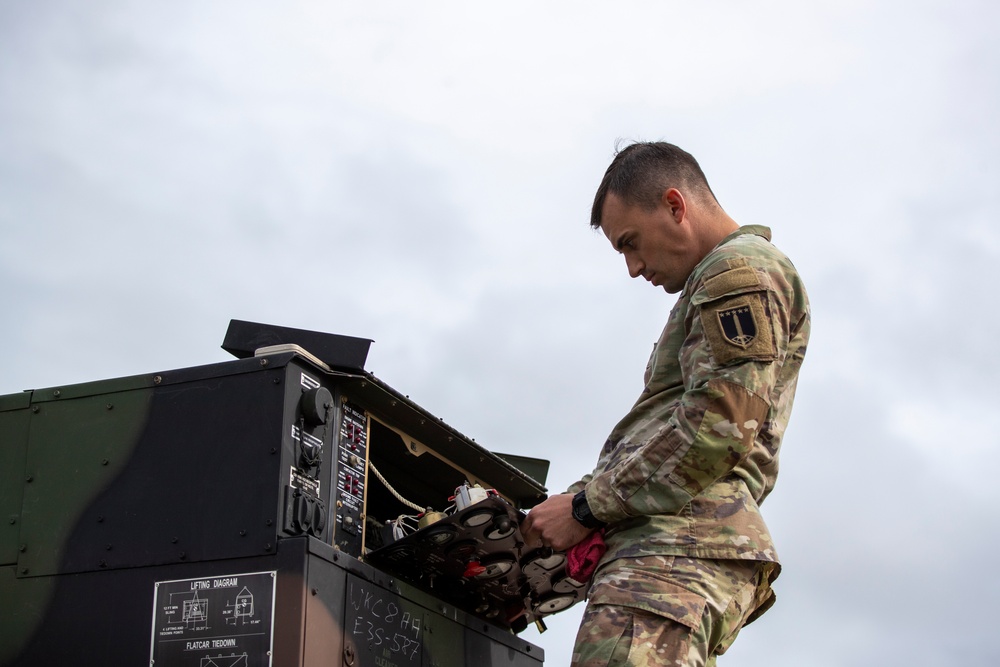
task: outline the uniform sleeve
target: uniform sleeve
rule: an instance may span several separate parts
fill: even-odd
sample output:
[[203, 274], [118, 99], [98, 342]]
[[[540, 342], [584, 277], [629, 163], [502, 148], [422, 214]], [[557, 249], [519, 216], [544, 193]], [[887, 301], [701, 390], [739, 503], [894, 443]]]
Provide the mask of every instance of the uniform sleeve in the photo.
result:
[[611, 449], [606, 442], [594, 471], [585, 475], [578, 481], [570, 485], [565, 492], [574, 495], [585, 489], [599, 471], [604, 470], [608, 464], [611, 454]]
[[742, 263], [729, 262], [730, 268], [696, 285], [684, 318], [683, 342], [679, 355], [684, 391], [680, 399], [666, 403], [665, 414], [656, 414], [656, 395], [644, 398], [636, 407], [642, 409], [641, 402], [649, 402], [651, 415], [665, 425], [623, 458], [590, 479], [585, 486], [590, 509], [598, 519], [611, 523], [633, 516], [677, 513], [706, 488], [735, 469], [749, 454], [770, 410], [770, 400], [789, 338], [789, 309], [784, 296], [772, 288], [767, 272]]
[[580, 480], [570, 485], [565, 492], [574, 495], [585, 489], [588, 484], [593, 478], [593, 474], [587, 474]]

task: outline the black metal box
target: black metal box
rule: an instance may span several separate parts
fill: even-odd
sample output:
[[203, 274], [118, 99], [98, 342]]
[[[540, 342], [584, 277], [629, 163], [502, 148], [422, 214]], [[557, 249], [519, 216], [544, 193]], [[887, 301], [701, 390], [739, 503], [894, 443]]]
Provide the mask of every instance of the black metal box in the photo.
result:
[[[542, 485], [433, 416], [367, 372], [336, 370], [305, 352], [285, 351], [205, 366], [0, 396], [0, 655], [0, 665], [78, 664], [248, 665], [447, 666], [474, 663], [527, 667], [541, 662], [541, 650], [511, 636], [506, 618], [486, 621], [363, 564], [373, 518], [392, 518], [407, 510], [396, 494], [442, 509], [457, 486], [468, 483], [495, 489], [511, 507], [529, 507], [545, 496]], [[395, 495], [368, 474], [376, 467], [393, 483]], [[390, 605], [399, 610], [399, 618], [384, 617]]]

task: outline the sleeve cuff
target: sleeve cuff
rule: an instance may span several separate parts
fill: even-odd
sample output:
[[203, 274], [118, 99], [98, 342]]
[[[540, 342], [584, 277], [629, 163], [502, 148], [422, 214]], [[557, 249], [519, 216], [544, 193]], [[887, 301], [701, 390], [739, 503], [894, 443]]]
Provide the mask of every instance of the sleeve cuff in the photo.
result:
[[603, 522], [610, 524], [626, 519], [631, 515], [615, 493], [611, 483], [611, 474], [605, 473], [592, 479], [585, 489], [587, 502], [594, 517]]
[[615, 523], [634, 516], [664, 514], [674, 514], [682, 510], [693, 498], [689, 493], [672, 478], [658, 489], [658, 493], [646, 493], [642, 491], [630, 496], [628, 502], [620, 497], [612, 483], [612, 474], [610, 471], [592, 479], [585, 489], [588, 504], [594, 517], [606, 523]]

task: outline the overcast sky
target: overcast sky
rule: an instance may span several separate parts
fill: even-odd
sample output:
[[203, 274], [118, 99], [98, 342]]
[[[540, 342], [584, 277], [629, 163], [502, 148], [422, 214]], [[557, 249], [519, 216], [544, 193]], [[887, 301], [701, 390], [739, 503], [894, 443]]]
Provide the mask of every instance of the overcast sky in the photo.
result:
[[[42, 2], [0, 2], [0, 348], [5, 352], [0, 394], [227, 360], [219, 346], [231, 317], [372, 338], [368, 370], [492, 450], [550, 458], [549, 489], [559, 491], [590, 469], [607, 434], [639, 394], [646, 359], [674, 298], [628, 276], [623, 261], [588, 224], [590, 200], [619, 139], [669, 140], [697, 156], [723, 206], [741, 224], [766, 224], [807, 281], [813, 308], [813, 335], [786, 439], [778, 487], [763, 507], [784, 564], [775, 608], [743, 633], [722, 664], [768, 667], [997, 665], [995, 555], [1000, 544], [997, 421], [1000, 317], [993, 285], [1000, 255], [1000, 40], [996, 39], [1000, 5], [988, 2], [508, 2], [497, 5], [451, 2]], [[566, 665], [582, 604], [523, 636], [546, 649], [548, 665]]]

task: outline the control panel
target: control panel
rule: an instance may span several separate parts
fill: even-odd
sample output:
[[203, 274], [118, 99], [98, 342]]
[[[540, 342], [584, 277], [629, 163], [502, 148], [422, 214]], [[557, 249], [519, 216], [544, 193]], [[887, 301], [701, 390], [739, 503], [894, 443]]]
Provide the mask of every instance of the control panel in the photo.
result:
[[358, 556], [362, 554], [365, 529], [365, 516], [364, 512], [367, 476], [368, 444], [368, 418], [364, 411], [344, 399], [342, 406], [338, 440], [335, 485], [335, 545], [351, 555]]
[[495, 494], [473, 487], [463, 486], [456, 490], [454, 510], [449, 514], [442, 514], [416, 531], [405, 534], [394, 541], [367, 554], [367, 562], [416, 585], [463, 609], [518, 632], [529, 623], [572, 606], [584, 597], [587, 584], [572, 579], [567, 572], [567, 555], [544, 547], [526, 545], [519, 527], [525, 515]]

